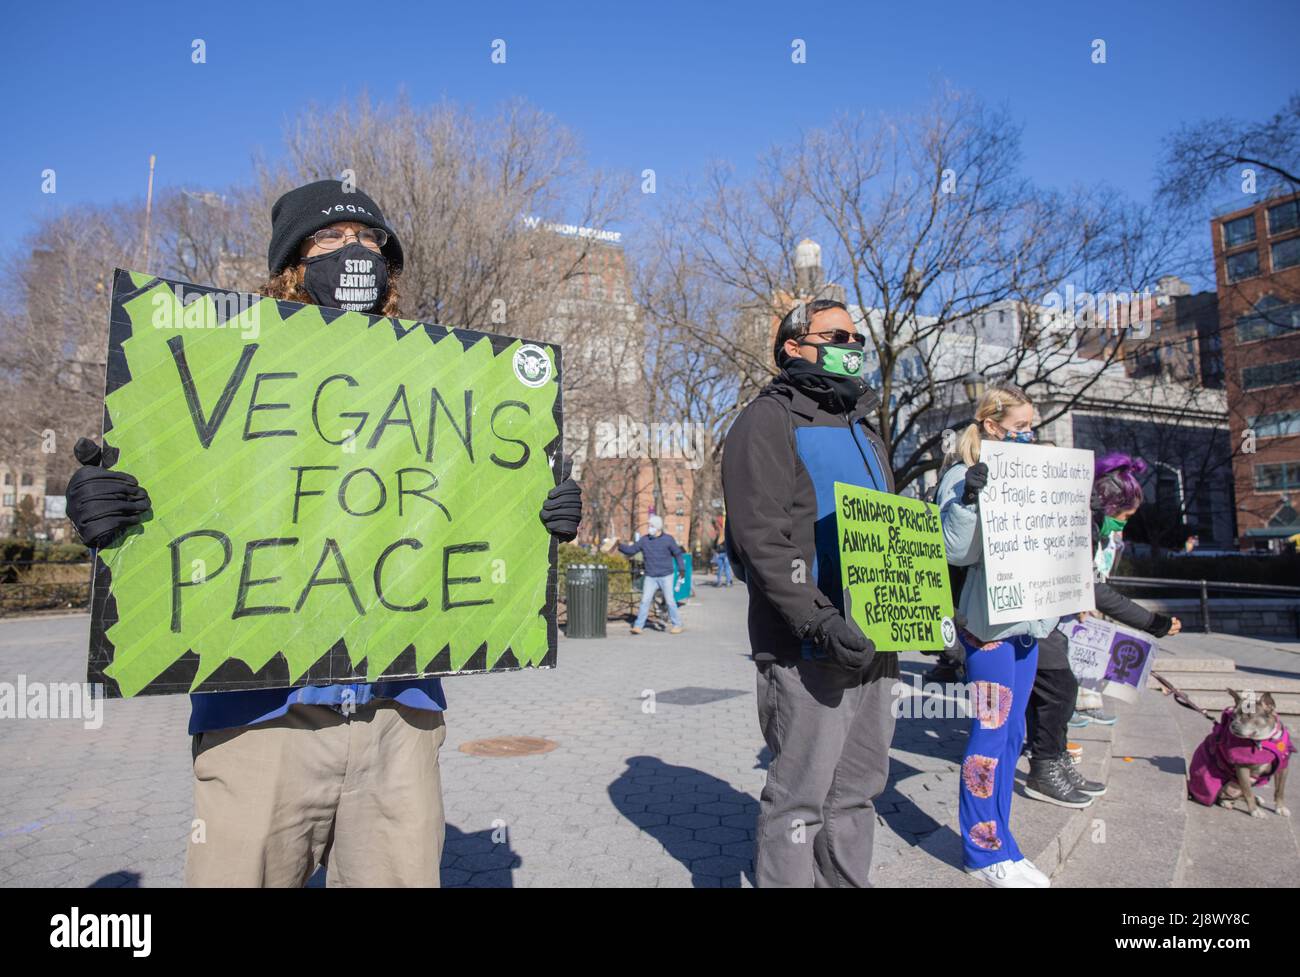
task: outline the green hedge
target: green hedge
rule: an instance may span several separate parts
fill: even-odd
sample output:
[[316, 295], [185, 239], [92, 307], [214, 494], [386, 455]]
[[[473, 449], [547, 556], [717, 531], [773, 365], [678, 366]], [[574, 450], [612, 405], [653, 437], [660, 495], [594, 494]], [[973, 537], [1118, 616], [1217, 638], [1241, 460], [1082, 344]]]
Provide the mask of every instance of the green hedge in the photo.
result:
[[0, 563], [27, 562], [73, 563], [87, 561], [90, 557], [90, 550], [79, 543], [54, 543], [14, 538], [2, 538], [0, 542]]

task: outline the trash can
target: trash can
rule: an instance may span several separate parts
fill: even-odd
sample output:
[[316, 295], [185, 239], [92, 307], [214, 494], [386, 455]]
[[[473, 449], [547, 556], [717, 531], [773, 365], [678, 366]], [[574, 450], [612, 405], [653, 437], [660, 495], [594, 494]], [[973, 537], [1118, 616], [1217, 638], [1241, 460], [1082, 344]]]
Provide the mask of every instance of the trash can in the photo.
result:
[[685, 573], [681, 574], [674, 564], [673, 594], [675, 603], [682, 603], [692, 595], [693, 555], [686, 552], [683, 556], [683, 562], [685, 566]]
[[566, 633], [569, 638], [602, 638], [606, 636], [606, 622], [608, 603], [608, 568], [602, 565], [570, 565], [566, 571], [567, 622]]

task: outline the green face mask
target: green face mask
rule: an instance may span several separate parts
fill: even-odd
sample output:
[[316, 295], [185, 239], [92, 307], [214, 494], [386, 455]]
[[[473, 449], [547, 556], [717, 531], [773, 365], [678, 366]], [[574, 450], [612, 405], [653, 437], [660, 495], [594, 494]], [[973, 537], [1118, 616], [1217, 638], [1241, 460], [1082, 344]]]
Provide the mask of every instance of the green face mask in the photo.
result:
[[1108, 515], [1104, 517], [1100, 530], [1102, 536], [1108, 536], [1112, 533], [1117, 531], [1122, 532], [1126, 524], [1127, 520], [1120, 520]]
[[862, 345], [817, 344], [818, 364], [825, 372], [835, 375], [850, 377], [861, 377], [864, 363], [864, 353]]

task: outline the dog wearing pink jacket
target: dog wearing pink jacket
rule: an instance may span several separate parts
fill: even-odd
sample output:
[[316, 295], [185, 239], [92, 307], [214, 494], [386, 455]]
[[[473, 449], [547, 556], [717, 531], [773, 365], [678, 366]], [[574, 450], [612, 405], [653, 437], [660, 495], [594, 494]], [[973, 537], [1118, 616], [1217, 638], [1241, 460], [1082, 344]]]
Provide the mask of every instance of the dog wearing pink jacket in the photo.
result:
[[1258, 806], [1253, 788], [1274, 781], [1275, 810], [1285, 817], [1291, 813], [1284, 803], [1284, 786], [1290, 753], [1297, 752], [1288, 730], [1277, 715], [1274, 702], [1269, 692], [1257, 697], [1251, 692], [1240, 693], [1229, 689], [1237, 705], [1225, 709], [1209, 734], [1196, 749], [1189, 768], [1188, 791], [1193, 799], [1207, 806], [1217, 803], [1226, 808], [1234, 808], [1236, 799], [1244, 796], [1250, 816], [1264, 817], [1267, 813]]

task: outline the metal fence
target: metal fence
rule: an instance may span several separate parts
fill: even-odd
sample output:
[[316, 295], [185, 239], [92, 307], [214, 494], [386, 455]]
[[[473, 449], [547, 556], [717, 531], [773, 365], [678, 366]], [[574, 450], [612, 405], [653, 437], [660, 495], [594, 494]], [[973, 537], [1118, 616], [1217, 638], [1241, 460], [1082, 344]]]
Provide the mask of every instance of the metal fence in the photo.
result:
[[[0, 616], [25, 611], [62, 608], [85, 609], [89, 603], [92, 561], [65, 563], [34, 561], [11, 561], [0, 564]], [[1300, 598], [1300, 587], [1296, 586], [1201, 580], [1112, 576], [1108, 581], [1116, 586], [1146, 589], [1183, 589], [1197, 592], [1200, 597], [1202, 630], [1211, 633], [1209, 596], [1211, 591], [1260, 595], [1272, 593]], [[609, 608], [612, 615], [625, 615], [635, 610], [640, 598], [640, 572], [610, 568], [608, 572], [610, 597]], [[16, 579], [18, 568], [34, 566], [78, 568], [82, 579], [75, 581], [52, 581], [30, 582]], [[558, 573], [558, 590], [561, 604], [565, 593], [565, 574], [563, 568]]]
[[1300, 587], [1281, 585], [1212, 581], [1204, 579], [1196, 580], [1161, 578], [1146, 578], [1113, 576], [1108, 579], [1111, 584], [1122, 586], [1145, 588], [1164, 588], [1194, 590], [1199, 593], [1201, 613], [1202, 629], [1204, 633], [1211, 633], [1209, 594], [1211, 590], [1219, 591], [1257, 593], [1279, 593], [1285, 596], [1294, 596], [1300, 599]]
[[[61, 609], [86, 609], [89, 604], [92, 561], [62, 563], [39, 561], [7, 561], [0, 564], [0, 617], [30, 611]], [[632, 570], [609, 568], [609, 609], [612, 616], [625, 615], [635, 611], [640, 598], [640, 575]], [[19, 579], [19, 571], [38, 566], [76, 568], [82, 579], [74, 581], [30, 581]], [[559, 602], [563, 606], [566, 589], [565, 572], [561, 567], [557, 578]]]

